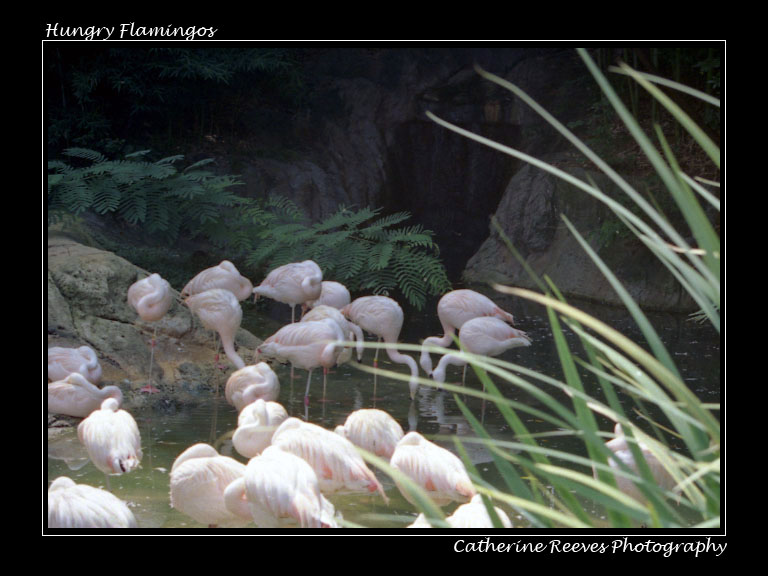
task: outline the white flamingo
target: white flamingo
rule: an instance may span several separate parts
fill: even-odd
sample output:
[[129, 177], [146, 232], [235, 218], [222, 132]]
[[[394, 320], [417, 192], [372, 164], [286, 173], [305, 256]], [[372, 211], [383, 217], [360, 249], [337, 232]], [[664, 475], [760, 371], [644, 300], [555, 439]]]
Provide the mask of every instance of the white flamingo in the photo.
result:
[[404, 435], [402, 427], [391, 415], [384, 411], [377, 409], [360, 409], [350, 413], [344, 424], [336, 427], [335, 432], [348, 439], [355, 445], [385, 459], [390, 459], [397, 444]]
[[102, 377], [102, 369], [95, 351], [86, 345], [77, 348], [55, 347], [48, 348], [47, 355], [47, 379], [52, 382], [65, 379], [69, 374], [77, 372], [94, 384], [99, 384]]
[[225, 389], [225, 397], [228, 403], [234, 406], [239, 413], [244, 407], [260, 399], [267, 401], [274, 401], [278, 399], [280, 391], [280, 384], [277, 376], [270, 366], [264, 362], [259, 362], [258, 364], [245, 366], [231, 374], [227, 381]]
[[[398, 443], [389, 463], [423, 488], [438, 506], [443, 506], [453, 501], [466, 502], [475, 495], [476, 491], [461, 460], [453, 453], [429, 441], [417, 432], [409, 432]], [[401, 492], [406, 499], [414, 505], [415, 502], [404, 487], [397, 485]]]
[[233, 435], [232, 442], [237, 452], [247, 458], [251, 458], [263, 452], [271, 443], [274, 432], [282, 422], [288, 418], [287, 411], [280, 403], [259, 399], [254, 402], [245, 406], [238, 416], [238, 426]]
[[122, 391], [116, 386], [106, 386], [102, 388], [97, 387], [78, 372], [68, 375], [65, 379], [50, 383], [47, 387], [47, 409], [49, 413], [62, 414], [82, 418], [89, 416], [93, 411], [99, 409], [103, 401], [107, 398], [115, 398], [120, 406], [123, 399]]
[[48, 489], [47, 501], [48, 517], [47, 522], [48, 528], [137, 528], [137, 522], [132, 512], [124, 502], [108, 491], [83, 484], [77, 484], [70, 478], [62, 476], [55, 479]]
[[337, 527], [334, 507], [320, 492], [317, 476], [311, 466], [302, 458], [272, 446], [249, 461], [244, 477], [235, 480], [225, 489], [225, 503], [230, 511], [244, 519], [252, 520], [259, 528], [275, 528], [296, 523], [303, 528]]
[[248, 523], [228, 510], [224, 501], [224, 492], [228, 485], [245, 474], [246, 465], [229, 457], [220, 455], [211, 445], [199, 443], [191, 446], [182, 452], [173, 463], [170, 475], [170, 501], [173, 508], [200, 523], [210, 527], [221, 526], [242, 526]]

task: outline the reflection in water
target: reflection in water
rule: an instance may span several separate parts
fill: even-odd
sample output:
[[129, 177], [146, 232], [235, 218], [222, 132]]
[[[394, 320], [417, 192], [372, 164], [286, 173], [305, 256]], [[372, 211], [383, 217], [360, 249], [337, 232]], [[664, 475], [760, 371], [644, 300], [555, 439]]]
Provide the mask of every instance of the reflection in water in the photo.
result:
[[[504, 486], [486, 449], [472, 440], [474, 432], [455, 403], [453, 394], [430, 387], [421, 387], [414, 401], [410, 400], [407, 382], [379, 376], [374, 387], [374, 375], [356, 369], [356, 362], [335, 367], [329, 374], [325, 398], [319, 388], [305, 408], [303, 385], [294, 386], [288, 366], [274, 365], [281, 384], [280, 401], [290, 416], [303, 418], [331, 430], [344, 423], [348, 414], [357, 409], [375, 407], [389, 412], [406, 431], [417, 431], [448, 449], [454, 449], [452, 436], [463, 438], [472, 460], [487, 480], [497, 486]], [[237, 412], [223, 397], [214, 397], [212, 385], [210, 398], [203, 398], [199, 405], [186, 407], [173, 413], [147, 412], [135, 414], [141, 431], [145, 457], [139, 469], [129, 474], [111, 477], [111, 490], [129, 504], [141, 527], [185, 528], [202, 527], [170, 507], [168, 474], [175, 457], [196, 442], [210, 443], [219, 453], [246, 462], [233, 448], [231, 437], [237, 426]], [[697, 395], [708, 402], [720, 402], [720, 340], [705, 328], [670, 315], [656, 326], [672, 353], [685, 380]], [[386, 506], [380, 497], [355, 494], [329, 496], [346, 521], [370, 527], [405, 527], [416, 519], [416, 509], [403, 499], [393, 482], [382, 473], [377, 473], [391, 502]], [[519, 305], [507, 307], [514, 313], [518, 327], [528, 332], [534, 343], [532, 347], [507, 351], [502, 358], [559, 378], [560, 367], [545, 315]], [[69, 476], [77, 482], [104, 487], [104, 476], [87, 459], [87, 455], [77, 439], [76, 429], [60, 433], [48, 443], [48, 482], [61, 475]], [[493, 437], [504, 440], [515, 440], [514, 436], [496, 406], [466, 395], [462, 400]], [[416, 343], [426, 335], [440, 333], [439, 322], [430, 314], [406, 313], [406, 329], [400, 340]], [[544, 445], [580, 453], [584, 448], [578, 439], [564, 435], [540, 439]], [[512, 386], [497, 382], [504, 394], [515, 400], [536, 406], [536, 400]], [[599, 316], [621, 330], [628, 331], [632, 321], [612, 311]], [[260, 317], [260, 325], [248, 328], [261, 338], [273, 333], [275, 328]], [[528, 417], [525, 423], [532, 432], [551, 431], [551, 425]], [[381, 368], [409, 375], [407, 367], [389, 362], [386, 358], [381, 361]], [[446, 382], [461, 383], [462, 367], [449, 367]], [[481, 384], [472, 370], [467, 370], [467, 388], [481, 389]], [[506, 509], [516, 527], [528, 523], [512, 510]], [[363, 364], [371, 365], [375, 351], [366, 349]], [[454, 505], [443, 508], [448, 515], [455, 509]], [[613, 428], [606, 420], [603, 427], [607, 431]]]

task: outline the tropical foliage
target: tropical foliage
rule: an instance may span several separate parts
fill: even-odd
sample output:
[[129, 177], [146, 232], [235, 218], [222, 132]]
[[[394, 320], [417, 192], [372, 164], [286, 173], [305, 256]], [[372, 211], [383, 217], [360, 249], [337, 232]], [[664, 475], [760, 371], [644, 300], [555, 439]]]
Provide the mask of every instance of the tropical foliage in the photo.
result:
[[171, 243], [181, 235], [188, 237], [201, 236], [226, 253], [228, 258], [242, 258], [254, 269], [265, 271], [289, 262], [313, 259], [322, 267], [325, 277], [345, 283], [350, 290], [366, 293], [388, 293], [399, 291], [411, 305], [421, 309], [428, 296], [442, 294], [451, 287], [431, 232], [418, 225], [403, 225], [411, 216], [406, 211], [382, 216], [380, 209], [363, 208], [355, 210], [342, 206], [330, 217], [314, 224], [291, 200], [277, 196], [262, 200], [239, 196], [231, 190], [241, 183], [233, 176], [216, 174], [206, 169], [212, 160], [204, 160], [179, 170], [183, 156], [173, 156], [154, 161], [147, 160], [148, 150], [131, 154], [120, 160], [110, 160], [94, 150], [75, 148], [63, 151], [69, 162], [57, 160], [48, 163], [48, 222], [69, 214], [77, 215], [87, 210], [103, 215], [113, 215], [130, 225], [140, 225], [148, 235], [160, 236]]
[[[483, 384], [483, 391], [445, 384], [481, 441], [491, 453], [503, 485], [491, 485], [464, 459], [490, 511], [492, 500], [512, 508], [533, 527], [594, 527], [601, 521], [588, 509], [596, 503], [612, 527], [719, 527], [721, 491], [719, 404], [703, 403], [687, 385], [653, 326], [614, 274], [578, 230], [565, 218], [565, 225], [609, 281], [640, 328], [646, 342], [641, 346], [605, 323], [567, 303], [554, 284], [528, 270], [540, 288], [539, 292], [498, 285], [496, 290], [546, 306], [562, 370], [562, 378], [538, 373], [519, 364], [465, 354]], [[618, 185], [636, 207], [634, 211], [602, 193], [592, 182], [580, 180], [552, 165], [472, 133], [430, 114], [431, 119], [448, 129], [530, 163], [561, 178], [608, 206], [632, 233], [658, 257], [702, 310], [699, 315], [720, 333], [720, 237], [703, 210], [701, 201], [720, 212], [718, 183], [705, 183], [681, 171], [665, 135], [657, 125], [655, 143], [647, 137], [605, 76], [585, 50], [578, 53], [656, 171], [659, 178], [684, 217], [685, 230], [677, 229], [604, 161], [518, 87], [497, 76], [478, 69], [483, 77], [504, 87], [533, 108]], [[631, 78], [671, 113], [699, 144], [716, 168], [720, 167], [720, 149], [659, 87], [656, 79], [623, 65], [613, 70]], [[515, 434], [515, 441], [494, 441], [461, 398], [470, 395], [494, 402]], [[610, 467], [611, 454], [604, 442], [613, 437], [613, 424], [621, 423], [638, 470], [621, 463]], [[655, 479], [640, 448], [641, 442], [674, 480], [674, 489], [667, 490]], [[582, 450], [571, 451], [549, 448], [545, 438], [569, 434], [581, 444]], [[618, 489], [615, 474], [632, 480], [643, 495], [637, 500]], [[530, 404], [506, 397], [501, 390], [512, 386], [535, 399]], [[530, 418], [547, 423], [551, 431], [533, 433], [525, 423]], [[423, 511], [439, 527], [444, 515], [433, 506], [423, 506]], [[568, 345], [566, 329], [578, 336], [581, 352]], [[720, 101], [701, 93], [695, 95], [719, 109]], [[453, 436], [459, 454], [467, 453], [461, 442]], [[666, 82], [667, 87], [683, 89], [679, 84]], [[695, 238], [695, 247], [685, 240]]]

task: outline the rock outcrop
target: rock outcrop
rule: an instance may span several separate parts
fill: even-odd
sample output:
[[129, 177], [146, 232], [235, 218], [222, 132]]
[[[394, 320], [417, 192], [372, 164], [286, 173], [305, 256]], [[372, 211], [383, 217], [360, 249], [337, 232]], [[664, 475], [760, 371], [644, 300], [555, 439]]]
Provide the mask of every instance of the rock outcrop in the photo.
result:
[[[144, 323], [129, 305], [126, 297], [129, 286], [149, 273], [110, 252], [81, 244], [64, 235], [51, 234], [47, 241], [47, 346], [79, 347], [86, 344], [96, 351], [103, 369], [102, 383], [118, 385], [124, 393], [126, 407], [135, 407], [148, 403], [166, 405], [204, 401], [218, 380], [220, 388], [233, 368], [223, 354], [218, 367], [214, 362], [215, 351], [213, 337], [177, 298], [164, 318], [156, 323]], [[260, 341], [254, 336], [241, 328], [235, 341], [243, 358], [248, 358]], [[150, 344], [156, 329], [156, 337], [152, 382], [161, 392], [150, 394], [139, 392], [147, 384], [150, 364]]]

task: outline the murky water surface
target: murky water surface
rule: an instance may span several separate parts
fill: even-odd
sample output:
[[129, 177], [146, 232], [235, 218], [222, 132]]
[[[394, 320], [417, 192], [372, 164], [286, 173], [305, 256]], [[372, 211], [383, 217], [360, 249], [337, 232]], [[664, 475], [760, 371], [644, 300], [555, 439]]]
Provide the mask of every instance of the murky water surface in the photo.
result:
[[[429, 437], [444, 437], [438, 442], [451, 447], [450, 436], [472, 437], [473, 433], [451, 394], [422, 386], [415, 401], [411, 403], [406, 383], [378, 376], [374, 387], [373, 376], [350, 365], [342, 365], [329, 374], [324, 400], [321, 370], [314, 373], [309, 407], [305, 408], [303, 401], [307, 373], [298, 369], [293, 381], [288, 367], [276, 366], [281, 385], [281, 402], [290, 414], [331, 429], [343, 423], [349, 413], [360, 408], [374, 407], [388, 411], [407, 430], [416, 430]], [[140, 469], [129, 474], [110, 477], [110, 490], [130, 504], [140, 526], [146, 528], [193, 528], [202, 526], [171, 508], [169, 501], [169, 473], [174, 459], [186, 448], [197, 441], [211, 443], [222, 453], [246, 462], [232, 447], [230, 437], [237, 424], [237, 412], [223, 398], [224, 378], [220, 383], [220, 397], [211, 396], [210, 401], [169, 414], [152, 411], [135, 414], [142, 436], [144, 456]], [[704, 401], [715, 403], [720, 401], [720, 337], [712, 330], [679, 316], [660, 315], [651, 317], [688, 385]], [[347, 521], [364, 526], [402, 528], [414, 521], [416, 510], [402, 498], [390, 478], [378, 472], [390, 501], [388, 507], [378, 495], [331, 495], [330, 499]], [[561, 379], [560, 367], [546, 316], [541, 309], [519, 303], [506, 307], [515, 314], [517, 327], [527, 331], [533, 342], [532, 347], [509, 350], [501, 358]], [[73, 429], [48, 444], [48, 481], [63, 474], [78, 482], [103, 487], [106, 477], [91, 464]], [[268, 336], [290, 319], [290, 309], [274, 304], [256, 309], [246, 304], [244, 326], [261, 338]], [[407, 311], [402, 341], [417, 343], [428, 335], [441, 335], [441, 327], [434, 314], [435, 302], [422, 313]], [[496, 407], [465, 395], [466, 404], [494, 438], [513, 440], [513, 436]], [[631, 319], [618, 310], [597, 308], [584, 305], [586, 310], [639, 340]], [[467, 444], [472, 458], [481, 473], [490, 481], [501, 486], [489, 456], [482, 447]], [[568, 436], [555, 436], [541, 441], [550, 446], [582, 453], [581, 443]], [[536, 403], [529, 395], [509, 385], [501, 385], [505, 395], [523, 402]], [[529, 417], [526, 425], [533, 431], [549, 431], [552, 425]], [[382, 352], [379, 361], [381, 367], [406, 373], [405, 366], [391, 364]], [[449, 367], [448, 382], [459, 383], [463, 374], [461, 367]], [[467, 373], [467, 386], [478, 390], [481, 386], [471, 368]], [[526, 521], [508, 510], [515, 526], [524, 526]], [[363, 364], [371, 365], [374, 351], [366, 349]], [[595, 508], [592, 512], [598, 520], [603, 514]], [[443, 508], [448, 514], [457, 506]], [[606, 420], [604, 430], [611, 430]]]

